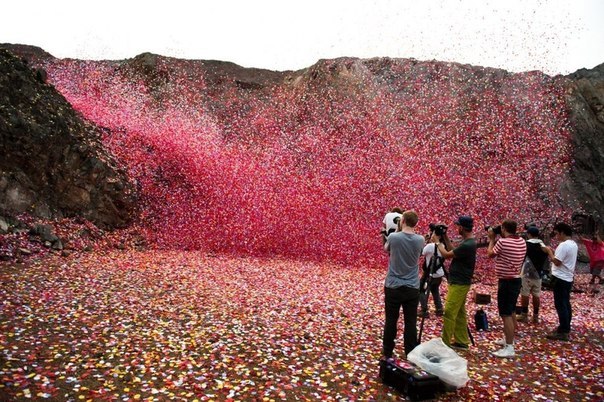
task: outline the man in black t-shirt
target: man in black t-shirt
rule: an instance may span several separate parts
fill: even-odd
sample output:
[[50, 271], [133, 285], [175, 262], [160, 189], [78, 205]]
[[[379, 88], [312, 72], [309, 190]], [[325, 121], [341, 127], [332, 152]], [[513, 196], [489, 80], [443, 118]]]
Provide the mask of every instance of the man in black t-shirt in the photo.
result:
[[455, 223], [459, 234], [464, 239], [454, 250], [446, 233], [443, 237], [446, 248], [440, 242], [437, 249], [446, 260], [452, 258], [449, 273], [449, 285], [443, 320], [442, 340], [447, 345], [459, 349], [468, 350], [470, 341], [468, 332], [467, 315], [465, 307], [467, 295], [470, 289], [476, 261], [476, 242], [472, 234], [473, 226], [473, 219], [469, 216], [460, 216]]

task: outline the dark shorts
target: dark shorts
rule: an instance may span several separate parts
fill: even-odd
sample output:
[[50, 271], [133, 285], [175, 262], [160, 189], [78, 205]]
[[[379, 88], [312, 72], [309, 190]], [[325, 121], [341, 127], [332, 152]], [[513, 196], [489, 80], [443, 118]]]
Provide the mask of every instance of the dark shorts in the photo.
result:
[[516, 278], [512, 279], [499, 279], [498, 284], [497, 300], [499, 315], [503, 317], [510, 316], [515, 313], [515, 307], [519, 296], [522, 282], [521, 278]]

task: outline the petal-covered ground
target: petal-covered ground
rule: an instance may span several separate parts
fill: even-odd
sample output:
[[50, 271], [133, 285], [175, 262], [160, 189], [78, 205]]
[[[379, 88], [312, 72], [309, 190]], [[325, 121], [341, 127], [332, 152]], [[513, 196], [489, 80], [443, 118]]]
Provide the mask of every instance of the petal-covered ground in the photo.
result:
[[[235, 258], [192, 252], [123, 251], [77, 253], [65, 259], [54, 255], [20, 264], [0, 264], [0, 400], [102, 400], [259, 401], [332, 400], [336, 401], [401, 400], [405, 399], [377, 379], [377, 362], [380, 355], [383, 318], [383, 269], [351, 269], [335, 265], [272, 259]], [[494, 400], [595, 401], [604, 399], [604, 311], [601, 294], [572, 293], [574, 313], [572, 342], [547, 341], [543, 335], [557, 323], [551, 292], [543, 292], [542, 324], [520, 324], [516, 358], [502, 360], [489, 355], [502, 330], [493, 304], [486, 306], [491, 332], [474, 333], [476, 345], [462, 355], [467, 358], [470, 381], [464, 389], [438, 396], [440, 400]], [[433, 315], [425, 323], [423, 341], [438, 335], [443, 322]], [[496, 289], [483, 263], [480, 282], [474, 288], [495, 295]], [[577, 274], [578, 289], [587, 289], [588, 274]], [[468, 302], [471, 314], [478, 306]]]

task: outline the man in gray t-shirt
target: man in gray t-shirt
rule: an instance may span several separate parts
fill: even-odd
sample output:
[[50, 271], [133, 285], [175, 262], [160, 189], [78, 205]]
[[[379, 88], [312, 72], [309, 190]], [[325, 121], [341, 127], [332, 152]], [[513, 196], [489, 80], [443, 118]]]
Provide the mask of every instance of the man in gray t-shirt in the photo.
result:
[[397, 332], [397, 324], [401, 307], [403, 308], [404, 324], [404, 344], [405, 354], [410, 353], [417, 345], [417, 311], [419, 300], [419, 260], [424, 244], [424, 237], [414, 233], [418, 218], [417, 214], [413, 211], [404, 211], [400, 223], [401, 230], [390, 235], [384, 247], [390, 254], [388, 271], [385, 281], [385, 320], [383, 338], [383, 354], [385, 359], [392, 358]]

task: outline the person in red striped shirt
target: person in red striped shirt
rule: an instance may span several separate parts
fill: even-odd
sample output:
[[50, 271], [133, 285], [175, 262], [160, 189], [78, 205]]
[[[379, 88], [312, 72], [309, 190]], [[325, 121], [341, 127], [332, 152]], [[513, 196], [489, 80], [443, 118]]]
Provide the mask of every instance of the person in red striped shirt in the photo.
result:
[[495, 343], [502, 345], [502, 349], [492, 352], [496, 357], [511, 357], [515, 356], [514, 343], [514, 337], [516, 326], [515, 308], [521, 287], [521, 270], [526, 254], [526, 243], [524, 239], [517, 235], [517, 222], [506, 218], [501, 225], [501, 237], [496, 241], [496, 234], [491, 226], [488, 230], [489, 244], [487, 250], [487, 257], [496, 259], [495, 266], [495, 271], [498, 278], [498, 287], [497, 298], [499, 314], [503, 322], [504, 338]]

